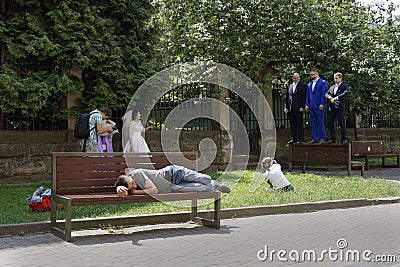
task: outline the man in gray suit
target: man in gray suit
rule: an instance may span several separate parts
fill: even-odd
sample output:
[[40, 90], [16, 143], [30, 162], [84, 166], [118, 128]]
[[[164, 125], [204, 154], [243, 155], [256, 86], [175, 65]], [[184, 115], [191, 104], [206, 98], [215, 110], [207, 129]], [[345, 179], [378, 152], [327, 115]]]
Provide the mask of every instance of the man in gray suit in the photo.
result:
[[292, 76], [293, 83], [288, 86], [285, 99], [285, 105], [284, 112], [288, 114], [290, 124], [292, 139], [288, 142], [289, 144], [296, 143], [304, 143], [304, 136], [303, 113], [306, 99], [307, 87], [305, 83], [300, 81], [300, 76], [298, 73], [294, 73]]

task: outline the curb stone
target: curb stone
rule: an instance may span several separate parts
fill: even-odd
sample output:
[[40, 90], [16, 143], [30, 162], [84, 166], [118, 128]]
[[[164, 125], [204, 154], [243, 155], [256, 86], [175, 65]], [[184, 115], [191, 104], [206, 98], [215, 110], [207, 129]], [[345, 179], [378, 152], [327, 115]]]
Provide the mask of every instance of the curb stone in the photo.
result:
[[[257, 216], [279, 214], [302, 213], [333, 209], [351, 208], [375, 205], [379, 205], [400, 203], [400, 197], [383, 198], [367, 199], [362, 198], [358, 199], [349, 199], [328, 201], [312, 202], [263, 206], [257, 206], [238, 208], [221, 209], [221, 219], [226, 219]], [[173, 223], [188, 222], [190, 219], [190, 212], [178, 212], [174, 213], [169, 213], [114, 217], [107, 217], [91, 219], [74, 219], [73, 230], [82, 229], [90, 229], [101, 228], [105, 226], [121, 226], [144, 225], [166, 223]], [[0, 225], [0, 237], [51, 232], [51, 225], [49, 221], [39, 222], [15, 224], [8, 224]], [[212, 211], [198, 211], [203, 216], [212, 216]]]

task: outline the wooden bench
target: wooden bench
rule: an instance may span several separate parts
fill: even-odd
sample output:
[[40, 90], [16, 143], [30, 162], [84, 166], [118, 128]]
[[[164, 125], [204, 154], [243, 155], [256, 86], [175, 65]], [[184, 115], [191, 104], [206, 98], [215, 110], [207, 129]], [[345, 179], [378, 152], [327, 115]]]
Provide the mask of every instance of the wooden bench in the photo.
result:
[[306, 164], [321, 165], [345, 165], [347, 169], [348, 176], [352, 176], [352, 166], [361, 166], [361, 176], [364, 176], [364, 164], [361, 162], [351, 160], [351, 148], [350, 144], [345, 145], [339, 144], [320, 145], [310, 144], [290, 144], [289, 159], [289, 171], [291, 171], [293, 167], [293, 164], [301, 164], [302, 168], [302, 173], [305, 173]]
[[[53, 153], [52, 162], [52, 173], [53, 177], [52, 184], [51, 225], [53, 234], [69, 242], [73, 241], [71, 234], [73, 229], [72, 210], [73, 206], [138, 203], [191, 200], [191, 213], [190, 217], [191, 221], [218, 229], [220, 228], [220, 191], [200, 192], [169, 193], [149, 195], [131, 195], [124, 197], [120, 197], [116, 194], [114, 184], [118, 176], [125, 173], [125, 168], [136, 168], [159, 169], [172, 164], [184, 166], [191, 169], [196, 170], [196, 164], [197, 152], [182, 153], [188, 160], [182, 160], [179, 153], [170, 152], [164, 153], [159, 153], [155, 152], [146, 154], [140, 153], [97, 153], [66, 152], [62, 153]], [[197, 212], [197, 199], [213, 199], [214, 203], [213, 219], [209, 219], [199, 218]], [[57, 219], [57, 204], [64, 204], [65, 214], [65, 223]]]
[[368, 162], [369, 158], [381, 158], [382, 160], [382, 167], [385, 167], [385, 158], [390, 157], [397, 157], [397, 163], [396, 167], [400, 168], [399, 155], [400, 154], [392, 153], [385, 153], [385, 146], [384, 141], [353, 141], [351, 142], [352, 150], [352, 158], [364, 158], [365, 160], [365, 166], [366, 170], [369, 170], [369, 164]]

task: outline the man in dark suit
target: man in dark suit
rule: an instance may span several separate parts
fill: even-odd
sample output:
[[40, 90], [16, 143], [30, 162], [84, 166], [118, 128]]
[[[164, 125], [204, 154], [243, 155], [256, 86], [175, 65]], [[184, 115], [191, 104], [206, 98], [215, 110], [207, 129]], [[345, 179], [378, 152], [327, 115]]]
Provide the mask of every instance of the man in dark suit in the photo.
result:
[[310, 72], [311, 79], [312, 79], [308, 86], [306, 98], [306, 104], [305, 109], [310, 112], [311, 125], [312, 129], [312, 139], [309, 144], [319, 143], [320, 144], [324, 144], [326, 140], [326, 133], [324, 117], [325, 117], [326, 100], [325, 95], [328, 90], [328, 85], [326, 81], [319, 77], [319, 69], [313, 68]]
[[343, 75], [340, 73], [334, 73], [334, 79], [335, 85], [331, 86], [325, 96], [328, 100], [328, 111], [327, 120], [331, 138], [325, 144], [336, 143], [335, 128], [334, 123], [336, 117], [340, 128], [341, 132], [341, 140], [342, 144], [347, 144], [346, 134], [345, 113], [345, 101], [348, 94], [348, 85], [343, 83], [342, 84]]
[[294, 73], [292, 76], [293, 83], [288, 86], [285, 99], [285, 107], [284, 112], [288, 114], [290, 124], [292, 139], [288, 142], [289, 144], [296, 143], [304, 143], [304, 136], [303, 113], [306, 99], [307, 87], [305, 83], [300, 81], [300, 76], [298, 73]]

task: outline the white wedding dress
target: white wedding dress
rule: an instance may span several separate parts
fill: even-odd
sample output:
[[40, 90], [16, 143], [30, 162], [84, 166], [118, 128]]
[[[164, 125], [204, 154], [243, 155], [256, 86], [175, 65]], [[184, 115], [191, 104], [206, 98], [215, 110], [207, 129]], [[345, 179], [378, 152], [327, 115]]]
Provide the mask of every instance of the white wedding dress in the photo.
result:
[[[125, 149], [123, 150], [126, 152], [134, 152], [149, 153], [150, 151], [148, 146], [145, 140], [142, 135], [142, 133], [144, 130], [144, 128], [141, 122], [142, 121], [131, 121], [129, 127], [129, 141], [126, 145]], [[132, 144], [132, 148], [131, 150], [131, 146]]]

